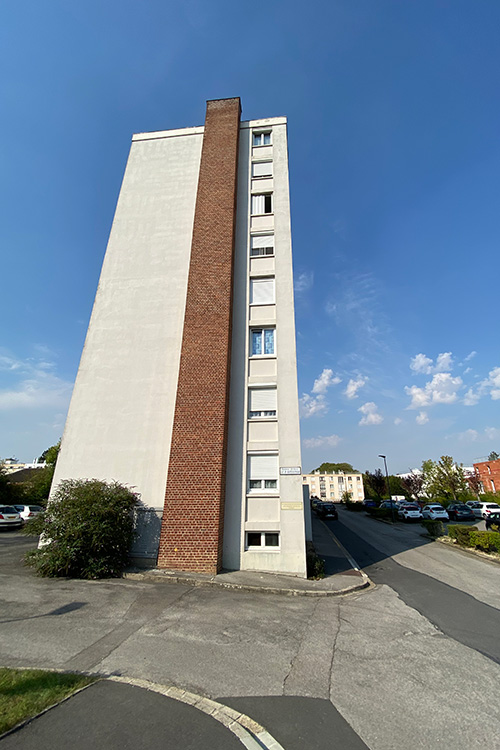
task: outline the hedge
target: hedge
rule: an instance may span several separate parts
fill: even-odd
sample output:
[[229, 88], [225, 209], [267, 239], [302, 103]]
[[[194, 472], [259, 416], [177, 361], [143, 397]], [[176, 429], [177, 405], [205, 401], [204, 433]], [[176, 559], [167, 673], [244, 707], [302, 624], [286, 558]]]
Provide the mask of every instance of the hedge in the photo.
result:
[[475, 548], [487, 552], [492, 552], [500, 554], [500, 533], [492, 531], [483, 531], [479, 530], [474, 526], [464, 526], [450, 525], [448, 529], [449, 536], [454, 539], [462, 546]]
[[437, 538], [446, 535], [446, 529], [443, 524], [440, 520], [434, 520], [426, 519], [421, 521], [421, 525], [426, 529], [430, 537]]

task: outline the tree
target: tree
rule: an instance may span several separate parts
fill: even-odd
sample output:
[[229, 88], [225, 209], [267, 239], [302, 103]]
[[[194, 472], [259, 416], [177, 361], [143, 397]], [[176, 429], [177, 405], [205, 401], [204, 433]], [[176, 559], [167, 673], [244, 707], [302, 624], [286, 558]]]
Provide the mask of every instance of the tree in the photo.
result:
[[424, 475], [420, 473], [417, 474], [412, 472], [405, 477], [401, 477], [400, 480], [403, 487], [407, 494], [412, 498], [414, 497], [418, 500], [423, 490], [424, 480]]
[[489, 462], [490, 461], [495, 461], [499, 459], [500, 458], [500, 454], [495, 451], [491, 451], [488, 457]]
[[48, 509], [27, 524], [25, 530], [27, 534], [42, 535], [45, 542], [40, 548], [27, 554], [26, 561], [42, 576], [55, 577], [59, 576], [90, 579], [119, 576], [128, 561], [128, 552], [134, 535], [132, 511], [138, 502], [136, 493], [117, 482], [108, 483], [97, 479], [67, 480], [59, 482]]
[[329, 474], [337, 472], [352, 473], [357, 473], [357, 470], [353, 468], [352, 464], [346, 463], [333, 463], [323, 462], [318, 468], [312, 471], [318, 471], [321, 473]]
[[40, 462], [44, 462], [50, 465], [55, 466], [60, 449], [61, 443], [61, 438], [55, 445], [54, 445], [45, 450], [41, 455], [38, 460]]
[[376, 468], [375, 472], [365, 471], [363, 477], [365, 496], [371, 497], [373, 496], [378, 499], [381, 499], [386, 489], [386, 479], [381, 470]]
[[473, 473], [469, 473], [465, 474], [467, 483], [472, 493], [478, 498], [483, 489], [479, 474], [475, 470]]
[[451, 456], [443, 455], [437, 463], [431, 460], [424, 461], [422, 465], [422, 469], [424, 476], [424, 486], [426, 494], [432, 497], [443, 497], [444, 499], [457, 501], [460, 495], [467, 494], [469, 490], [468, 485], [462, 465], [457, 465]]
[[346, 504], [350, 503], [352, 500], [352, 492], [347, 490], [344, 490], [341, 495], [341, 502], [345, 503]]

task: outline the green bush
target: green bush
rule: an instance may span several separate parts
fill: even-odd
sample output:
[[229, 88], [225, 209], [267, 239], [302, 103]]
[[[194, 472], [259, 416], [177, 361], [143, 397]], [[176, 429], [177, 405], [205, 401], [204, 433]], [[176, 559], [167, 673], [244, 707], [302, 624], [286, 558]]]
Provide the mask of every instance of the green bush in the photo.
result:
[[455, 539], [460, 545], [465, 546], [473, 546], [471, 542], [471, 534], [477, 531], [477, 527], [473, 526], [448, 525], [448, 534], [450, 538]]
[[440, 520], [435, 520], [425, 519], [421, 521], [421, 525], [426, 529], [430, 537], [437, 538], [446, 535], [446, 529], [443, 524]]
[[60, 482], [46, 510], [27, 524], [24, 531], [28, 534], [42, 534], [43, 546], [25, 555], [27, 564], [34, 567], [38, 575], [52, 577], [62, 576], [76, 578], [95, 579], [107, 577], [118, 577], [128, 562], [128, 552], [134, 536], [132, 511], [138, 502], [137, 496], [129, 489], [117, 482], [108, 483], [95, 479], [69, 480]]
[[350, 511], [355, 512], [361, 512], [366, 510], [365, 506], [360, 502], [348, 502], [345, 504], [345, 508]]
[[[387, 519], [392, 520], [393, 514], [390, 508], [379, 508], [369, 507], [365, 509], [369, 515], [375, 518], [382, 519]], [[397, 515], [397, 511], [398, 510], [394, 509], [394, 518], [396, 521], [398, 517]]]
[[500, 535], [498, 532], [488, 531], [480, 531], [476, 529], [470, 536], [471, 547], [472, 545], [477, 549], [487, 552], [500, 554]]

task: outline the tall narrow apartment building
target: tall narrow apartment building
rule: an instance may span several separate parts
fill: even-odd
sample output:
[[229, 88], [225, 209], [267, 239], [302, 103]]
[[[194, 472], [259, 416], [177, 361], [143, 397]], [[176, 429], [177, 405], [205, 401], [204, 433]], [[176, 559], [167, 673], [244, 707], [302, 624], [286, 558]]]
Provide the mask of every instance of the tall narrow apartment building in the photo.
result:
[[142, 498], [134, 556], [167, 569], [217, 573], [221, 568], [269, 571], [305, 576], [305, 512], [302, 489], [294, 322], [286, 117], [241, 122], [239, 98], [209, 101], [204, 126], [134, 135], [63, 437], [53, 487], [63, 478], [94, 478], [116, 480], [135, 488]]

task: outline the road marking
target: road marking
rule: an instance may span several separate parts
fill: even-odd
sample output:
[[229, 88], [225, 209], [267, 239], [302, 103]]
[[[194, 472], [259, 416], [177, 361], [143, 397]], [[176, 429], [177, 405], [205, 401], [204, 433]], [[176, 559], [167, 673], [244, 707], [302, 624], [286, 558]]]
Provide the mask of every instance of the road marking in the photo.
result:
[[248, 750], [284, 750], [283, 746], [262, 726], [248, 716], [225, 705], [204, 697], [173, 686], [166, 686], [143, 679], [138, 679], [112, 675], [102, 677], [109, 680], [128, 684], [152, 691], [181, 702], [188, 704], [210, 716], [231, 731]]

